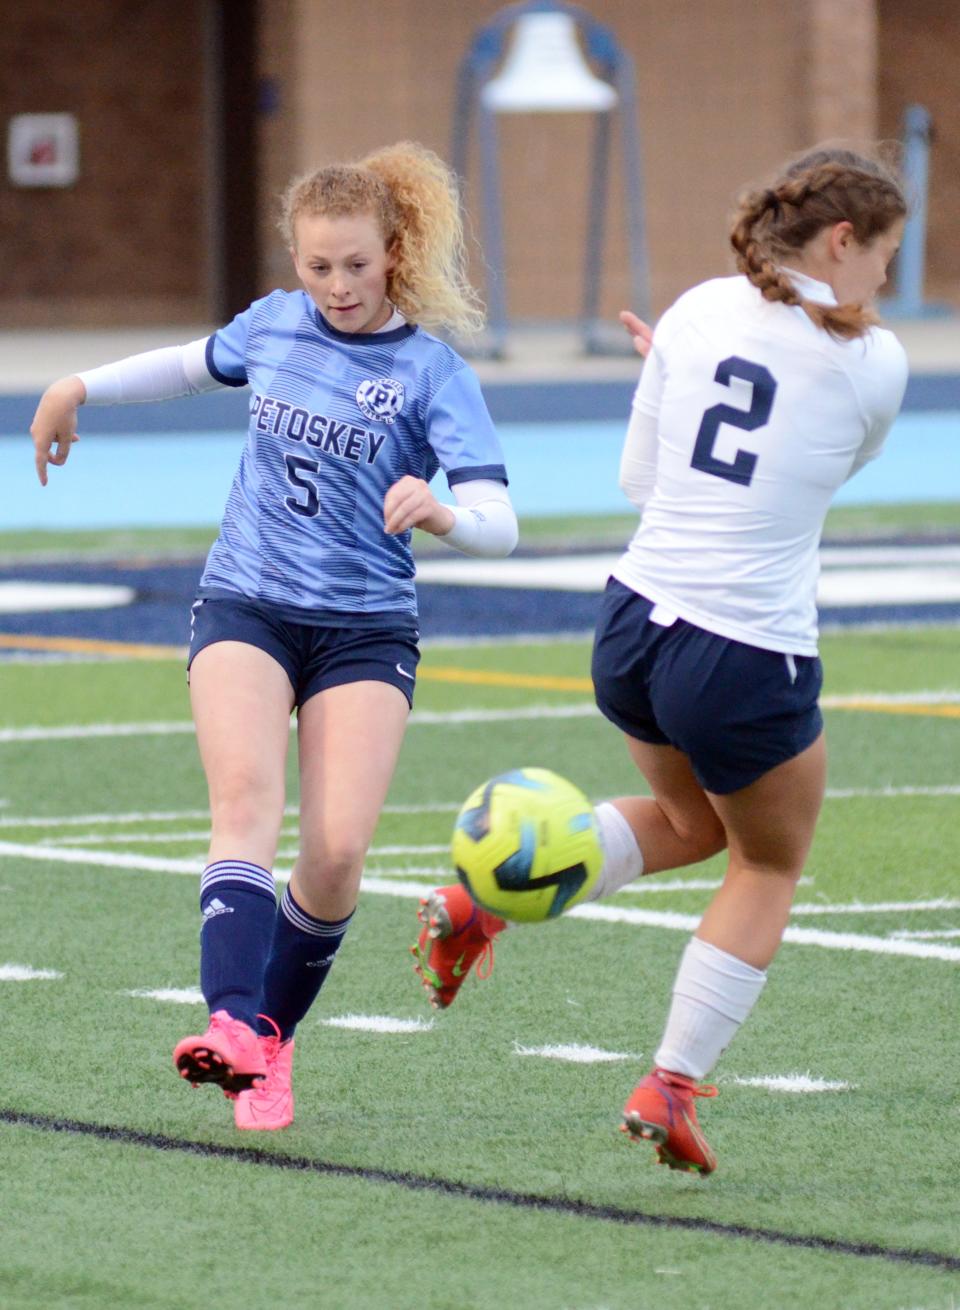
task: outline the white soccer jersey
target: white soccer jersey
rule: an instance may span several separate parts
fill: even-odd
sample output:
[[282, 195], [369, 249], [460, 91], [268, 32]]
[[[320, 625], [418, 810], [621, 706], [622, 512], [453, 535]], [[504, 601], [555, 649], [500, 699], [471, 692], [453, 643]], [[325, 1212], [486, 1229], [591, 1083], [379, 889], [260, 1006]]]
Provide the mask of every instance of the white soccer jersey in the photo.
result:
[[[816, 592], [819, 538], [834, 491], [860, 466], [878, 453], [901, 404], [907, 376], [906, 353], [891, 332], [875, 328], [856, 341], [838, 341], [816, 326], [801, 307], [768, 302], [744, 276], [707, 281], [681, 296], [659, 321], [633, 404], [642, 429], [644, 415], [655, 439], [646, 457], [656, 475], [637, 531], [613, 576], [679, 617], [719, 635], [778, 652], [812, 655], [817, 653]], [[836, 303], [829, 286], [791, 273], [805, 299]], [[642, 449], [633, 466], [644, 468]]]

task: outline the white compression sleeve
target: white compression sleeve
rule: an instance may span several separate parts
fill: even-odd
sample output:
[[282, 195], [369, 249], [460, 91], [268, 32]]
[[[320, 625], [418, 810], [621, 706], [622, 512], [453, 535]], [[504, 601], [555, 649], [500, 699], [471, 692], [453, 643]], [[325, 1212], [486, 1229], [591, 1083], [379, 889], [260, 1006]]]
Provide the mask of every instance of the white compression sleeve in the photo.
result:
[[438, 536], [438, 540], [465, 554], [478, 557], [502, 558], [507, 556], [515, 549], [518, 539], [518, 526], [516, 516], [506, 488], [502, 483], [484, 478], [455, 484], [452, 491], [458, 505], [449, 507], [455, 516], [454, 526], [446, 534]]
[[633, 505], [642, 510], [653, 489], [656, 477], [658, 424], [657, 419], [634, 406], [631, 413], [620, 465], [619, 485]]
[[125, 358], [114, 363], [78, 373], [86, 391], [86, 404], [107, 404], [155, 401], [212, 390], [222, 386], [210, 373], [206, 364], [206, 346], [208, 338], [202, 338], [185, 345], [161, 348]]

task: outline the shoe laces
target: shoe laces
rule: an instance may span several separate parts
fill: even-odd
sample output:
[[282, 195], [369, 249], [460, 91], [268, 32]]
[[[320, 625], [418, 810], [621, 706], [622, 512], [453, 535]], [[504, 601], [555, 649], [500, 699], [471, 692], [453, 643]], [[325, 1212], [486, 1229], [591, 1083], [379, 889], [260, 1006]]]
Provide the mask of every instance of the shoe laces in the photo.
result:
[[264, 1053], [268, 1066], [274, 1063], [278, 1056], [281, 1044], [281, 1030], [274, 1020], [269, 1016], [261, 1013], [256, 1017], [265, 1021], [274, 1029], [274, 1033], [266, 1035], [260, 1034], [260, 1040], [263, 1045]]
[[499, 924], [499, 920], [489, 912], [474, 904], [472, 908], [471, 916], [455, 935], [460, 936], [465, 933], [475, 938], [478, 934], [484, 942], [475, 962], [476, 976], [483, 981], [490, 977], [494, 966], [494, 939], [500, 928], [495, 929], [492, 933], [487, 931], [487, 921], [492, 918]]
[[248, 1025], [242, 1020], [234, 1018], [225, 1011], [218, 1011], [210, 1016], [209, 1029], [223, 1031], [235, 1039], [242, 1038], [249, 1029]]
[[486, 980], [492, 973], [494, 965], [494, 947], [493, 938], [487, 937], [476, 962], [476, 974], [479, 979]]
[[658, 1078], [672, 1088], [689, 1094], [695, 1097], [712, 1098], [718, 1096], [718, 1089], [715, 1085], [703, 1084], [698, 1085], [692, 1078], [667, 1070], [657, 1068], [655, 1072]]

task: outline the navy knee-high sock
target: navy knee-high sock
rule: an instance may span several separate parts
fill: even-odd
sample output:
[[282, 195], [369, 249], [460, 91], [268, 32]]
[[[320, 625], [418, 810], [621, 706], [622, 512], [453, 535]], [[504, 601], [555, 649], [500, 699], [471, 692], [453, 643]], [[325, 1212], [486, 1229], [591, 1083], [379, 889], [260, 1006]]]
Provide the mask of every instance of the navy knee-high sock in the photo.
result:
[[242, 1020], [255, 1029], [265, 966], [269, 955], [276, 915], [276, 891], [272, 874], [261, 866], [238, 860], [222, 860], [209, 865], [202, 875], [200, 900], [202, 915], [201, 938], [201, 987], [210, 1011], [225, 1010], [233, 1017]]
[[[277, 909], [272, 948], [264, 975], [263, 989], [260, 1001], [260, 1012], [276, 1024], [284, 1041], [290, 1038], [299, 1022], [307, 1013], [325, 980], [353, 915], [334, 922], [313, 918], [297, 904], [288, 885]], [[260, 1031], [268, 1036], [275, 1029], [261, 1020]]]

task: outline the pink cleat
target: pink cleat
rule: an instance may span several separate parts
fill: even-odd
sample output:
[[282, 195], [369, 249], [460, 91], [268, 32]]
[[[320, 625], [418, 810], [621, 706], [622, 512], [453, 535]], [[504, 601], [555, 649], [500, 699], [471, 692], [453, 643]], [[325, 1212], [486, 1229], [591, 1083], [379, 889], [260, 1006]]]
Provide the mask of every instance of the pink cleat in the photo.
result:
[[230, 1100], [266, 1077], [267, 1067], [257, 1034], [243, 1021], [233, 1018], [224, 1009], [211, 1014], [208, 1030], [202, 1035], [188, 1036], [179, 1042], [173, 1052], [174, 1063], [180, 1075], [195, 1087], [208, 1082], [218, 1084]]
[[292, 1067], [294, 1051], [294, 1038], [281, 1042], [279, 1028], [274, 1035], [258, 1037], [266, 1065], [266, 1077], [263, 1082], [239, 1095], [235, 1100], [234, 1111], [235, 1126], [239, 1129], [265, 1131], [282, 1129], [292, 1123], [294, 1116], [294, 1101], [292, 1089]]

